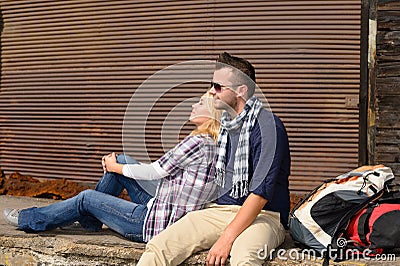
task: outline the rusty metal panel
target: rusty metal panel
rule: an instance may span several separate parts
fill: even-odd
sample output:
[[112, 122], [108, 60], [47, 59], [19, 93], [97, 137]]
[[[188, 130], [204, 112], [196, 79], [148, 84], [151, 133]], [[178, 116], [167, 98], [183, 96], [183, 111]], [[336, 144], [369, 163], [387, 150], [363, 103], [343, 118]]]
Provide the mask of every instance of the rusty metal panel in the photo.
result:
[[360, 86], [360, 41], [361, 1], [252, 1], [239, 4], [228, 1], [216, 1], [215, 9], [214, 42], [216, 51], [227, 50], [247, 58], [256, 65], [258, 84], [262, 89], [273, 111], [281, 117], [288, 129], [292, 159], [292, 174], [290, 178], [290, 191], [300, 191], [309, 190], [324, 179], [336, 176], [357, 166], [358, 158], [359, 111], [357, 105]]
[[[309, 190], [322, 179], [334, 176], [357, 166], [358, 146], [358, 118], [357, 99], [359, 91], [360, 59], [360, 22], [361, 0], [325, 1], [159, 1], [41, 0], [1, 1], [1, 5], [4, 27], [2, 34], [2, 72], [0, 94], [0, 164], [6, 172], [17, 171], [43, 178], [64, 178], [95, 181], [101, 174], [100, 157], [110, 151], [122, 151], [122, 131], [124, 115], [131, 96], [144, 81], [159, 70], [174, 64], [190, 60], [215, 59], [218, 53], [225, 51], [247, 58], [256, 66], [258, 83], [273, 110], [282, 118], [288, 130], [292, 155], [291, 191]], [[209, 86], [202, 81], [175, 87], [156, 101], [146, 124], [146, 150], [136, 150], [133, 155], [140, 160], [157, 159], [165, 149], [160, 140], [164, 122], [170, 111], [185, 100], [202, 94]], [[137, 106], [137, 113], [144, 112], [164, 88], [160, 83], [143, 95], [143, 103]], [[128, 124], [133, 127], [131, 148], [138, 147], [142, 122]], [[176, 141], [176, 132], [166, 130], [164, 134], [167, 148]], [[188, 119], [190, 100], [183, 111], [173, 112], [181, 120]], [[178, 135], [189, 133], [191, 127], [185, 123]]]

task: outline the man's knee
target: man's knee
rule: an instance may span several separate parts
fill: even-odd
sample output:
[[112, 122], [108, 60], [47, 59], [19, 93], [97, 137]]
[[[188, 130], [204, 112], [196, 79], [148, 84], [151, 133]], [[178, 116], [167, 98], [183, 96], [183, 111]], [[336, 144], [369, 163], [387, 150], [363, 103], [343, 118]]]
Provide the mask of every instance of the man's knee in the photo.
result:
[[249, 254], [248, 254], [244, 256], [239, 256], [239, 254], [234, 255], [236, 256], [231, 256], [230, 261], [230, 265], [233, 266], [250, 266], [263, 265], [264, 260], [258, 259], [257, 256], [256, 256]]
[[164, 252], [156, 246], [151, 243], [148, 243], [145, 250], [137, 264], [139, 266], [148, 266], [167, 265], [165, 256], [163, 256]]
[[257, 248], [251, 245], [250, 246], [245, 243], [242, 244], [244, 245], [234, 245], [232, 248], [230, 255], [230, 265], [233, 266], [252, 265], [250, 266], [257, 265], [262, 265], [264, 261], [264, 259], [262, 256], [265, 254], [259, 252], [260, 248]]
[[264, 222], [260, 220], [254, 223], [248, 228], [237, 238], [232, 247], [230, 261], [231, 265], [262, 265], [265, 260], [269, 258], [272, 249], [276, 249], [279, 245], [283, 243], [285, 236], [285, 232], [279, 221], [275, 223], [269, 222]]
[[[162, 240], [158, 241], [157, 237], [151, 240], [151, 241], [147, 243], [145, 251], [142, 255], [137, 265], [140, 266], [145, 266], [174, 265], [178, 265], [185, 260], [186, 256], [173, 248], [174, 247], [169, 247], [167, 241]], [[182, 246], [179, 250], [184, 248]]]

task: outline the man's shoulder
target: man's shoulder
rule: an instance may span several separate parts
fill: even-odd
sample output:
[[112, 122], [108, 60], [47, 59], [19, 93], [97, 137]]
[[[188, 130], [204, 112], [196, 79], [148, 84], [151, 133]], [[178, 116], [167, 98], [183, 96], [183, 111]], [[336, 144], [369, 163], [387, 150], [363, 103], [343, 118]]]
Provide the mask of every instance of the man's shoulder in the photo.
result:
[[283, 123], [279, 117], [270, 110], [262, 108], [258, 116], [257, 121], [254, 126], [251, 133], [251, 137], [255, 142], [259, 142], [262, 139], [266, 140], [267, 139], [271, 140], [271, 138], [278, 138], [287, 137], [286, 129]]
[[280, 118], [274, 113], [270, 110], [269, 109], [261, 108], [260, 113], [259, 111], [258, 119], [260, 123], [264, 122], [272, 122], [272, 121], [276, 123], [282, 124], [282, 122]]
[[281, 127], [283, 126], [283, 124], [280, 118], [270, 110], [268, 110], [264, 108], [262, 108], [259, 113], [255, 124], [255, 128], [254, 129], [258, 130], [262, 129], [266, 127], [268, 128]]

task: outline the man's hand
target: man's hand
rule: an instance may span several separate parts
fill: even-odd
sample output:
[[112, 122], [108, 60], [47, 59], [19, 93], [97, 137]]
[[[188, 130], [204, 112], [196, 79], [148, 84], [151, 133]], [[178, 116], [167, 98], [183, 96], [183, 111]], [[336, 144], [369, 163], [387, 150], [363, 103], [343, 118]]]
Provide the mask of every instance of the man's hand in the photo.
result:
[[219, 265], [225, 265], [230, 253], [232, 246], [233, 242], [231, 241], [223, 234], [216, 242], [209, 251], [206, 262], [208, 266]]
[[227, 259], [230, 253], [233, 244], [236, 239], [246, 228], [252, 224], [267, 202], [267, 200], [260, 196], [252, 193], [251, 192], [231, 223], [227, 227], [217, 241], [210, 250], [207, 259], [207, 265], [225, 265]]

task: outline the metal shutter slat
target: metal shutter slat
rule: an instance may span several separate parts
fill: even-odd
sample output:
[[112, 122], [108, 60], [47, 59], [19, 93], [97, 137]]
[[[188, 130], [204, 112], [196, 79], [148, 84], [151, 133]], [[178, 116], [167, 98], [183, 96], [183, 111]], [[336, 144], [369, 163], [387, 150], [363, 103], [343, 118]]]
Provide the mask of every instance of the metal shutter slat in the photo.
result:
[[[288, 130], [293, 160], [290, 187], [293, 192], [309, 190], [323, 179], [340, 174], [356, 166], [358, 153], [358, 109], [346, 107], [346, 98], [357, 98], [359, 93], [360, 57], [360, 24], [361, 0], [325, 1], [320, 0], [300, 1], [150, 1], [52, 0], [29, 0], [11, 1], [2, 0], [1, 5], [3, 18], [2, 47], [2, 75], [0, 93], [0, 164], [5, 172], [18, 171], [40, 178], [65, 178], [89, 181], [96, 181], [102, 173], [100, 156], [112, 151], [121, 152], [123, 119], [127, 105], [133, 93], [147, 78], [167, 66], [190, 60], [213, 59], [222, 51], [245, 57], [256, 66], [258, 83], [274, 112], [282, 118]], [[173, 89], [159, 99], [151, 111], [145, 129], [147, 151], [137, 149], [133, 154], [138, 160], [155, 159], [176, 142], [176, 131], [163, 125], [168, 114], [182, 101], [202, 94], [209, 86], [203, 82], [193, 82]], [[145, 114], [154, 99], [171, 81], [160, 79], [139, 96], [135, 115]], [[140, 145], [139, 137], [144, 126], [133, 117], [124, 121], [132, 141], [126, 144], [129, 150]], [[186, 121], [189, 114], [190, 102], [182, 109], [172, 111], [177, 121]], [[180, 131], [181, 136], [188, 133], [192, 127], [185, 124]]]

